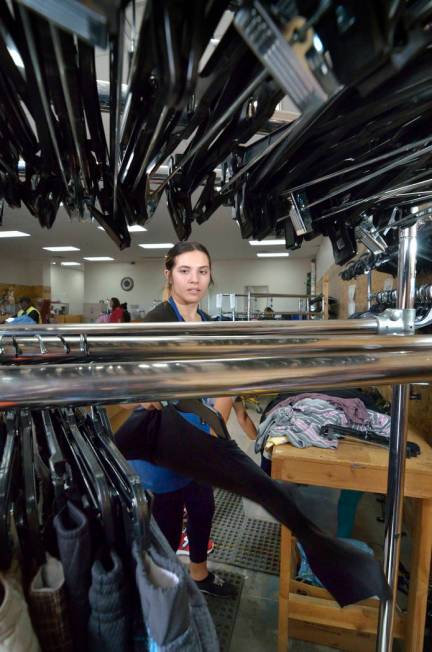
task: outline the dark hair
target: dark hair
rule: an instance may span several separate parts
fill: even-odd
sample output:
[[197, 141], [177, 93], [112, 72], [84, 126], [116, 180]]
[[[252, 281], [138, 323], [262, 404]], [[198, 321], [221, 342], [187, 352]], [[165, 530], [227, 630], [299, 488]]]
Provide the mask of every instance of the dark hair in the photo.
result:
[[199, 251], [203, 253], [207, 256], [210, 268], [211, 284], [213, 283], [213, 279], [211, 275], [211, 271], [212, 263], [210, 255], [206, 247], [201, 243], [191, 241], [193, 242], [178, 242], [170, 249], [166, 255], [165, 260], [165, 268], [171, 272], [175, 264], [175, 260], [177, 256], [190, 252], [195, 251]]
[[[215, 284], [212, 275], [212, 263], [210, 255], [206, 247], [198, 242], [192, 241], [190, 242], [178, 242], [168, 251], [165, 257], [165, 269], [171, 272], [175, 265], [176, 258], [182, 254], [194, 251], [199, 251], [205, 254], [208, 259], [210, 271], [210, 285]], [[167, 300], [169, 296], [169, 286], [165, 288], [163, 295], [163, 300]]]
[[118, 298], [112, 296], [111, 301], [113, 309], [120, 307], [120, 303]]
[[23, 296], [19, 299], [19, 303], [26, 303], [31, 304], [32, 302], [29, 296]]
[[120, 304], [120, 306], [123, 310], [123, 322], [128, 323], [131, 321], [131, 317], [130, 313], [127, 308], [127, 302], [123, 302], [125, 303]]

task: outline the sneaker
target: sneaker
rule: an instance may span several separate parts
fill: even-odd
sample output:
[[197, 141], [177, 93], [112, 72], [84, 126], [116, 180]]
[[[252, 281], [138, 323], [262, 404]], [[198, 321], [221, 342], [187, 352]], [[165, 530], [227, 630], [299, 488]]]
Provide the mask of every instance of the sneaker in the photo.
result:
[[176, 554], [180, 556], [189, 556], [189, 543], [187, 535], [185, 530], [183, 530], [181, 536], [181, 538], [179, 546], [177, 550]]
[[225, 581], [215, 573], [209, 572], [208, 576], [203, 581], [196, 581], [196, 584], [201, 592], [212, 596], [224, 598], [235, 597], [237, 594], [237, 590], [233, 584]]
[[[189, 544], [188, 537], [185, 530], [182, 531], [181, 540], [176, 554], [180, 556], [189, 556]], [[208, 543], [207, 552], [208, 555], [212, 553], [214, 550], [215, 545], [213, 540], [209, 539]]]

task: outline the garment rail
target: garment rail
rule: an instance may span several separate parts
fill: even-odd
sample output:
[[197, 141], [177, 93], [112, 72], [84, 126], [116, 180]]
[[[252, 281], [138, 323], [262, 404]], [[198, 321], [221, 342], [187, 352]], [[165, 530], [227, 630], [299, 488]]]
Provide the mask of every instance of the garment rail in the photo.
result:
[[230, 334], [237, 335], [267, 335], [346, 334], [369, 334], [379, 332], [379, 316], [373, 318], [357, 320], [327, 320], [304, 322], [281, 321], [277, 323], [271, 322], [246, 322], [234, 323], [230, 322], [158, 323], [97, 324], [72, 324], [16, 325], [4, 324], [0, 325], [0, 337], [7, 336], [33, 335], [63, 337], [74, 335], [129, 335], [133, 334], [162, 336], [169, 335], [179, 335], [192, 333], [208, 336], [213, 335], [217, 336]]
[[214, 396], [277, 392], [289, 389], [307, 390], [337, 387], [348, 387], [363, 384], [383, 385], [391, 383], [406, 383], [432, 380], [432, 346], [407, 354], [401, 342], [401, 351], [383, 352], [372, 350], [335, 354], [323, 353], [311, 356], [306, 354], [291, 357], [233, 358], [220, 361], [208, 359], [91, 364], [12, 366], [0, 368], [0, 408], [45, 405], [49, 406], [102, 404]]
[[214, 361], [244, 358], [275, 357], [288, 359], [293, 356], [308, 356], [342, 354], [355, 354], [373, 351], [386, 352], [414, 352], [423, 350], [428, 351], [432, 346], [432, 336], [418, 336], [402, 339], [400, 335], [387, 336], [377, 335], [332, 335], [299, 337], [276, 335], [227, 335], [203, 337], [193, 335], [167, 336], [161, 337], [142, 335], [107, 335], [101, 336], [86, 336], [84, 348], [82, 338], [75, 335], [58, 338], [50, 335], [46, 337], [21, 336], [15, 337], [5, 336], [1, 339], [0, 364], [26, 365], [43, 363], [67, 364], [93, 362], [107, 363], [145, 361], [167, 361], [198, 360], [205, 359]]

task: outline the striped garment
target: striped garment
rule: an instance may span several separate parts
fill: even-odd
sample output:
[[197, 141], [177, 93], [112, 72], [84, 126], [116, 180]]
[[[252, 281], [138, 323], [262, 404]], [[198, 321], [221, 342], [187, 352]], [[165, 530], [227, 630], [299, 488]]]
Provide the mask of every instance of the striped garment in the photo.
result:
[[324, 425], [330, 424], [343, 426], [354, 427], [359, 430], [371, 430], [383, 436], [390, 437], [390, 416], [379, 413], [371, 410], [367, 410], [368, 419], [361, 424], [355, 423], [348, 418], [345, 411], [325, 399], [305, 398], [292, 405], [278, 408], [273, 410], [259, 426], [255, 447], [255, 453], [266, 452], [267, 458], [274, 444], [289, 443], [300, 448], [315, 446], [323, 448], [337, 448], [338, 440], [328, 440], [320, 435], [320, 428]]

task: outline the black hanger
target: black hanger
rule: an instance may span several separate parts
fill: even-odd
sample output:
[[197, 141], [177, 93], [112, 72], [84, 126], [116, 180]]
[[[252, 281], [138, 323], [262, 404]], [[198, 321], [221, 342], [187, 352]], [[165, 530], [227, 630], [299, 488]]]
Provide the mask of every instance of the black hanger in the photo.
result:
[[209, 425], [215, 433], [218, 438], [230, 440], [231, 437], [228, 431], [224, 420], [219, 412], [209, 406], [204, 404], [200, 399], [182, 399], [173, 404], [176, 409], [181, 412], [190, 412], [194, 413], [200, 417], [202, 421]]
[[91, 408], [91, 412], [85, 418], [81, 410], [76, 410], [77, 417], [81, 419], [80, 430], [89, 438], [95, 452], [119, 495], [124, 516], [124, 524], [127, 538], [130, 544], [134, 539], [139, 545], [140, 549], [147, 549], [150, 543], [150, 529], [151, 495], [144, 490], [139, 477], [128, 464], [114, 443], [109, 420], [104, 409], [96, 406]]
[[90, 446], [84, 438], [77, 425], [73, 411], [69, 408], [56, 411], [63, 434], [71, 455], [71, 461], [75, 468], [74, 480], [80, 484], [88, 501], [90, 507], [98, 516], [108, 544], [112, 545], [115, 540], [115, 531], [111, 504], [112, 492], [103, 469]]
[[17, 433], [16, 414], [12, 412], [5, 413], [6, 437], [0, 463], [0, 569], [5, 570], [9, 568], [12, 559], [13, 551], [13, 547], [10, 535], [10, 519], [12, 504], [14, 497], [14, 487], [19, 471], [18, 438]]
[[49, 410], [42, 410], [41, 415], [42, 425], [49, 451], [49, 464], [51, 479], [54, 491], [55, 504], [57, 508], [63, 507], [67, 499], [67, 490], [72, 484], [72, 478], [70, 465], [67, 461], [59, 443], [54, 427]]
[[46, 559], [45, 550], [43, 542], [39, 516], [39, 500], [36, 477], [35, 457], [33, 431], [33, 424], [29, 410], [24, 410], [19, 413], [19, 427], [21, 443], [22, 474], [23, 476], [24, 490], [23, 513], [20, 528], [20, 535], [26, 554], [30, 556], [38, 566], [42, 565]]

